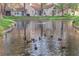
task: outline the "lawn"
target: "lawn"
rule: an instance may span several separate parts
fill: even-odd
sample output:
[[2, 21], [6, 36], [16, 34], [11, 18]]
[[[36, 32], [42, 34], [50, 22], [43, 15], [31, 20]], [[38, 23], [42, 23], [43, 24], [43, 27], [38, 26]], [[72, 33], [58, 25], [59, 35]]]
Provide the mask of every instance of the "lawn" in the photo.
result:
[[0, 26], [1, 26], [6, 29], [6, 28], [10, 26], [10, 24], [14, 22], [13, 20], [9, 19], [4, 19], [0, 21]]
[[[32, 16], [29, 18], [33, 19], [37, 19], [38, 21], [38, 19], [42, 20], [42, 19], [55, 20], [74, 20], [76, 22], [73, 22], [77, 25], [79, 25], [79, 16], [62, 16], [64, 17], [60, 16]], [[6, 29], [10, 27], [13, 22], [14, 24], [14, 21], [24, 19], [28, 18], [30, 17], [22, 16], [5, 16], [5, 18], [4, 16], [2, 20], [0, 20], [0, 29]]]

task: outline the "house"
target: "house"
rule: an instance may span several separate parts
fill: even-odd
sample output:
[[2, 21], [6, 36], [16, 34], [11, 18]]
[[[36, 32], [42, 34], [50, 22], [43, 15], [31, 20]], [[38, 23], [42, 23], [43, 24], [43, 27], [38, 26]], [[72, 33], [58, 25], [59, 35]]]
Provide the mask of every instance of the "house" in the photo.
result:
[[10, 8], [6, 8], [5, 11], [5, 15], [8, 16], [25, 16], [26, 15], [26, 11], [25, 13], [23, 8], [18, 8], [14, 9]]
[[16, 8], [16, 10], [12, 10], [11, 13], [12, 16], [26, 16], [26, 13], [23, 8]]
[[[55, 4], [50, 3], [48, 4], [42, 4], [42, 5], [41, 7], [41, 3], [24, 3], [26, 4], [22, 3], [7, 3], [9, 4], [5, 4], [7, 5], [5, 9], [5, 15], [8, 16], [40, 16], [40, 12], [41, 14], [41, 16], [62, 16], [62, 10], [57, 8], [55, 8]], [[63, 14], [67, 14], [68, 13], [72, 15], [73, 15], [73, 12], [72, 11], [67, 9], [67, 8], [66, 6], [63, 10]], [[79, 15], [79, 12], [77, 11], [76, 10], [75, 15]], [[41, 11], [42, 9], [42, 13]], [[4, 11], [4, 10], [3, 9], [3, 11]]]

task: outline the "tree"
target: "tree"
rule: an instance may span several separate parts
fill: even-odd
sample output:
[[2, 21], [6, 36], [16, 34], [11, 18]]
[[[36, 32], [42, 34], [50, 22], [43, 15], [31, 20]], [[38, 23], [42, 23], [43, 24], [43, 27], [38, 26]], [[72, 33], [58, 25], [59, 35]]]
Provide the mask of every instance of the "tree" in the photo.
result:
[[52, 7], [54, 5], [50, 3], [51, 4], [45, 3], [41, 3], [41, 7], [40, 10], [41, 8], [40, 13], [41, 16], [44, 11], [44, 15], [46, 15], [45, 11], [44, 10], [44, 9], [48, 9]]
[[39, 14], [41, 17], [43, 13], [44, 11], [44, 14], [45, 14], [44, 10], [42, 10], [46, 7], [46, 3], [41, 3], [41, 6]]
[[26, 15], [26, 4], [24, 2], [23, 6], [24, 4], [24, 15]]
[[41, 3], [41, 10], [39, 11], [39, 15], [42, 16], [43, 10], [43, 5], [45, 4]]
[[6, 15], [6, 11], [7, 3], [4, 3], [4, 10], [3, 15]]
[[56, 13], [55, 14], [56, 10], [56, 7], [54, 7], [52, 11], [52, 15], [53, 17]]
[[57, 3], [59, 4], [55, 4], [55, 6], [56, 8], [61, 10], [62, 14], [63, 17], [64, 15], [64, 9], [66, 5], [65, 3]]
[[75, 10], [78, 10], [78, 6], [79, 4], [75, 3], [69, 3], [68, 6], [72, 11], [73, 13], [73, 17], [75, 14]]
[[4, 18], [2, 16], [2, 4], [0, 2], [0, 19]]

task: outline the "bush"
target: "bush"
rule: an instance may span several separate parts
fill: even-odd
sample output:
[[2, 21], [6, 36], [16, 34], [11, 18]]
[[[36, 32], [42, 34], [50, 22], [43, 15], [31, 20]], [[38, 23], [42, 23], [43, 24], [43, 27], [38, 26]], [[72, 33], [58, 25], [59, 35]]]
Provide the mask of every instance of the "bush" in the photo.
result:
[[64, 16], [72, 16], [68, 13], [65, 13]]

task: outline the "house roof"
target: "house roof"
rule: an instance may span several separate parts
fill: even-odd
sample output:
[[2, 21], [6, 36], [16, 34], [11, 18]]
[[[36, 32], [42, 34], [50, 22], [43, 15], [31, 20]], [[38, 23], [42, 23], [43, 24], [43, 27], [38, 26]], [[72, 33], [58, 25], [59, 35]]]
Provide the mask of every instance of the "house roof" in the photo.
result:
[[32, 3], [31, 6], [33, 8], [36, 10], [40, 10], [41, 8], [46, 9], [50, 8], [54, 6], [55, 5], [51, 3], [47, 4], [46, 3], [42, 4], [42, 5], [41, 7], [41, 3]]
[[[31, 3], [30, 5], [30, 2], [28, 6], [26, 3], [27, 6], [25, 7], [29, 6], [28, 8], [26, 8], [25, 9], [30, 9], [29, 8], [29, 7], [33, 7], [32, 8], [36, 10], [40, 10], [41, 8], [46, 9], [50, 8], [54, 6], [54, 4], [50, 3]], [[24, 4], [16, 3], [10, 3], [8, 4], [7, 5], [6, 10], [11, 10], [20, 11], [24, 11], [24, 8]], [[41, 5], [42, 5], [42, 6], [41, 7]]]
[[16, 11], [24, 11], [24, 8], [22, 7], [20, 8], [16, 8]]

